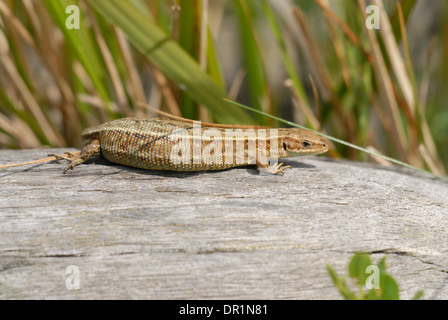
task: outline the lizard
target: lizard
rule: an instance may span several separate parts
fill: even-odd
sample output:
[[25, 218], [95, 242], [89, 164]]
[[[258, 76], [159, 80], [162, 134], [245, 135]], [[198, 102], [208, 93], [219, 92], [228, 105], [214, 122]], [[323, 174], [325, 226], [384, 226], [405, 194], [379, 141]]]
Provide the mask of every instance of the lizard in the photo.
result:
[[258, 135], [253, 133], [257, 127], [210, 124], [206, 124], [186, 119], [182, 120], [155, 118], [121, 118], [86, 130], [81, 134], [86, 146], [78, 153], [67, 152], [62, 155], [50, 154], [57, 159], [62, 159], [70, 161], [64, 172], [86, 162], [91, 157], [101, 155], [111, 162], [134, 167], [152, 170], [187, 171], [197, 171], [220, 170], [252, 164], [256, 164], [259, 170], [267, 173], [284, 175], [284, 170], [292, 167], [283, 163], [269, 164], [269, 159], [285, 158], [301, 155], [320, 154], [328, 151], [329, 145], [328, 141], [313, 131], [296, 128], [258, 128]]

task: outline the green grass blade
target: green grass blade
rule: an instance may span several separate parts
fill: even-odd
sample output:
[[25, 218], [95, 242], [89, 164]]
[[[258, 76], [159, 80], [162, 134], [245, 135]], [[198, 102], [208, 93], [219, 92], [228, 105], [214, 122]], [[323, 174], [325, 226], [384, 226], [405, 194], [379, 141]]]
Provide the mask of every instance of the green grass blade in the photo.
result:
[[151, 22], [148, 18], [128, 1], [116, 0], [95, 0], [90, 3], [105, 17], [111, 22], [120, 27], [134, 46], [156, 65], [172, 80], [176, 82], [180, 88], [185, 90], [196, 102], [205, 106], [211, 111], [217, 121], [231, 123], [254, 123], [253, 118], [247, 113], [234, 107], [229, 111], [229, 106], [221, 100], [226, 96], [226, 92], [214, 83], [214, 82], [206, 73], [201, 70], [196, 61], [192, 58], [175, 42], [156, 25]]
[[219, 87], [225, 89], [225, 82], [224, 77], [221, 66], [219, 60], [217, 49], [210, 31], [208, 31], [207, 60], [207, 66], [208, 72], [210, 76]]
[[302, 101], [306, 102], [308, 105], [308, 98], [306, 94], [305, 90], [299, 78], [298, 72], [291, 59], [287, 51], [286, 45], [284, 40], [284, 36], [272, 12], [272, 10], [269, 6], [266, 0], [263, 0], [261, 3], [265, 14], [270, 25], [272, 33], [273, 33], [279, 47], [281, 54], [282, 59], [289, 77], [293, 82], [294, 89], [295, 89]]
[[[392, 13], [390, 18], [394, 37], [398, 43], [401, 41], [401, 37], [400, 22], [398, 16], [398, 12], [397, 8], [395, 8]], [[403, 14], [405, 22], [406, 23], [412, 12], [415, 6], [416, 2], [416, 0], [405, 0], [407, 1], [402, 1], [400, 2], [402, 7]]]
[[[197, 61], [198, 59], [198, 53], [197, 49], [199, 46], [200, 37], [199, 36], [199, 26], [200, 22], [196, 15], [196, 11], [200, 10], [196, 7], [199, 5], [197, 1], [192, 2], [189, 0], [181, 0], [179, 4], [181, 8], [178, 21], [178, 41], [181, 47], [192, 57]], [[180, 92], [179, 97], [179, 103], [183, 117], [190, 119], [196, 119], [198, 116], [198, 106], [194, 100], [185, 92]]]
[[95, 51], [93, 42], [90, 36], [85, 32], [86, 28], [81, 28], [78, 30], [69, 30], [66, 26], [66, 20], [68, 16], [65, 12], [67, 6], [75, 3], [74, 1], [62, 0], [47, 0], [43, 2], [54, 21], [56, 23], [63, 34], [69, 47], [83, 66], [103, 101], [110, 101], [109, 96], [105, 84], [105, 77], [102, 67], [101, 69], [102, 64]]
[[[256, 12], [258, 3], [255, 1], [240, 0], [235, 2], [235, 9], [239, 24], [240, 38], [244, 63], [246, 70], [246, 82], [251, 104], [257, 109], [262, 110], [266, 101], [269, 101], [270, 97], [268, 89], [265, 60], [263, 56], [263, 52], [258, 34], [255, 28], [256, 21], [255, 12]], [[267, 120], [257, 116], [257, 120], [263, 123]]]
[[336, 272], [331, 266], [327, 264], [327, 270], [331, 279], [338, 290], [345, 300], [357, 300], [356, 296], [351, 289], [347, 286], [345, 278], [341, 277], [338, 276]]

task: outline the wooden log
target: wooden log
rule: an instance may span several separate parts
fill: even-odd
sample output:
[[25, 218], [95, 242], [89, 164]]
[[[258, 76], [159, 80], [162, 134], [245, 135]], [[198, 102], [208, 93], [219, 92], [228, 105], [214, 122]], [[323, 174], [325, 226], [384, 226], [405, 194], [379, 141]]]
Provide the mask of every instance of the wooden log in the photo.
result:
[[[332, 283], [326, 269], [326, 264], [333, 266], [339, 274], [347, 274], [347, 263], [354, 252], [369, 252], [375, 262], [386, 255], [388, 269], [400, 286], [402, 299], [410, 299], [417, 290], [424, 289], [426, 299], [448, 299], [447, 275], [448, 271], [448, 184], [426, 175], [399, 168], [389, 169], [375, 165], [333, 160], [323, 157], [301, 157], [285, 161], [293, 167], [282, 176], [260, 175], [254, 166], [217, 172], [189, 173], [147, 171], [112, 164], [98, 158], [63, 175], [64, 161], [0, 170], [0, 299], [236, 299], [339, 299], [340, 295]], [[61, 153], [67, 150], [48, 149], [44, 150], [0, 151], [0, 164], [22, 162], [45, 157], [49, 153]], [[79, 278], [79, 289], [73, 286]]]

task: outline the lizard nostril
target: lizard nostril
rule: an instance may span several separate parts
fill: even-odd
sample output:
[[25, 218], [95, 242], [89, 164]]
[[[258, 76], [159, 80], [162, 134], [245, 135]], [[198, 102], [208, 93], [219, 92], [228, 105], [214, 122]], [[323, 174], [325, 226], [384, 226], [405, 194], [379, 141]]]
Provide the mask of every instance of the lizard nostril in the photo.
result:
[[323, 139], [320, 140], [322, 147], [326, 148], [327, 146], [327, 141]]

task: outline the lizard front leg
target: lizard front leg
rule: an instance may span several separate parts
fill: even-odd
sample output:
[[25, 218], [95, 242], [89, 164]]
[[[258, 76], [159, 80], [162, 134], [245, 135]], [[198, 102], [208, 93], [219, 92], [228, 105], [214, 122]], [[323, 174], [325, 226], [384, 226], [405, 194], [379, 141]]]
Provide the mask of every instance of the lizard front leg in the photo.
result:
[[279, 164], [278, 162], [271, 166], [270, 166], [268, 158], [265, 153], [263, 149], [258, 149], [258, 153], [256, 161], [256, 165], [257, 165], [259, 171], [271, 174], [282, 174], [283, 177], [284, 175], [284, 170], [289, 169], [292, 167], [288, 165], [285, 166], [283, 162]]
[[70, 163], [64, 170], [64, 175], [69, 169], [73, 169], [76, 166], [86, 162], [90, 157], [95, 156], [99, 156], [101, 148], [100, 147], [100, 143], [98, 139], [93, 140], [83, 148], [80, 154], [74, 154], [70, 152], [67, 152], [63, 155], [49, 154], [49, 156], [53, 156], [59, 159], [70, 161]]
[[282, 174], [282, 177], [284, 174], [284, 170], [289, 169], [292, 167], [289, 165], [284, 165], [284, 163], [275, 163], [274, 165], [270, 166], [269, 163], [265, 164], [259, 164], [257, 161], [257, 166], [260, 171], [272, 174], [278, 174], [278, 173]]

